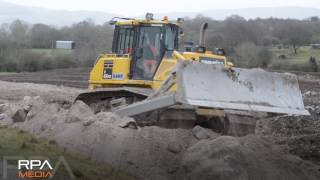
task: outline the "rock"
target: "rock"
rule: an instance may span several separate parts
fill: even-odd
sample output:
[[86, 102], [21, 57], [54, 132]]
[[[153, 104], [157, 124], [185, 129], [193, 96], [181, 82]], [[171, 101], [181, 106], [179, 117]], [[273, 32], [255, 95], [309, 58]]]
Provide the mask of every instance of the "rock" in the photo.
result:
[[33, 105], [27, 105], [22, 108], [28, 112], [31, 110], [32, 106]]
[[305, 106], [305, 110], [306, 109], [310, 111], [314, 111], [316, 109], [312, 106]]
[[83, 126], [89, 126], [95, 122], [95, 121], [94, 117], [90, 117], [87, 121], [86, 119], [83, 123]]
[[0, 120], [4, 120], [7, 116], [4, 114], [0, 114]]
[[0, 113], [3, 113], [6, 105], [4, 104], [0, 104]]
[[97, 121], [100, 121], [107, 124], [112, 124], [117, 126], [120, 127], [124, 128], [126, 126], [131, 122], [136, 123], [134, 119], [127, 117], [120, 117], [116, 114], [111, 112], [101, 112], [97, 114], [96, 113], [95, 117]]
[[139, 129], [138, 125], [134, 119], [133, 118], [125, 117], [121, 117], [114, 113], [108, 112], [101, 112], [97, 114], [93, 117], [95, 120], [106, 124], [111, 124], [118, 127], [125, 128], [135, 129]]
[[175, 142], [170, 142], [172, 143], [169, 143], [167, 148], [168, 150], [169, 151], [175, 154], [180, 153], [182, 151], [182, 147], [179, 143]]
[[10, 110], [10, 105], [7, 103], [2, 103], [4, 104], [0, 104], [0, 113], [7, 113], [12, 110]]
[[193, 135], [198, 139], [200, 140], [205, 139], [213, 139], [218, 137], [220, 135], [214, 132], [209, 129], [204, 128], [200, 126], [197, 126], [193, 128], [192, 131]]
[[26, 119], [28, 112], [28, 111], [24, 109], [20, 109], [16, 111], [12, 117], [13, 122], [24, 122]]
[[30, 111], [31, 107], [34, 106], [43, 104], [43, 102], [40, 96], [35, 96], [31, 97], [29, 96], [25, 96], [23, 99], [22, 106], [23, 104], [23, 108], [29, 111]]
[[117, 122], [119, 127], [124, 128], [138, 129], [138, 126], [135, 120], [130, 118], [125, 118], [127, 119], [122, 119]]
[[24, 96], [23, 101], [26, 103], [31, 103], [32, 99], [30, 96]]
[[317, 93], [313, 91], [308, 91], [303, 94], [306, 96], [313, 96], [317, 95]]
[[67, 123], [80, 122], [78, 121], [83, 122], [88, 121], [89, 118], [94, 115], [94, 114], [88, 105], [81, 101], [76, 101], [76, 103], [74, 103], [70, 109], [67, 117], [65, 121]]
[[66, 103], [62, 105], [62, 108], [66, 109], [70, 109], [72, 107], [72, 103]]

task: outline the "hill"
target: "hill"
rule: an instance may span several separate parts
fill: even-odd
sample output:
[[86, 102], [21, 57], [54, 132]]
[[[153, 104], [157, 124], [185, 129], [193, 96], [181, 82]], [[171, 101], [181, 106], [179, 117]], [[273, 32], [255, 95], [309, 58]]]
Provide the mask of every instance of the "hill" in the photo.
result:
[[[28, 6], [24, 6], [15, 4], [0, 0], [0, 23], [4, 23], [14, 21], [12, 20], [20, 19], [30, 23], [43, 23], [58, 26], [70, 25], [70, 24], [84, 20], [89, 18], [92, 19], [95, 23], [100, 24], [104, 23], [108, 21], [113, 17], [118, 16], [131, 16], [124, 13], [120, 15], [105, 12], [91, 11], [78, 11], [56, 10], [52, 10], [43, 8]], [[275, 17], [280, 18], [305, 19], [312, 16], [320, 16], [320, 9], [315, 8], [299, 7], [259, 7], [255, 8], [231, 9], [223, 9], [215, 10], [213, 9], [200, 12], [176, 12], [164, 13], [156, 14], [156, 17], [160, 18], [166, 15], [171, 18], [184, 17], [194, 17], [199, 14], [210, 17], [217, 20], [222, 20], [229, 16], [234, 15], [239, 15], [247, 19], [253, 19], [258, 17], [263, 18]], [[142, 15], [138, 17], [145, 17]]]
[[52, 10], [43, 8], [26, 6], [18, 5], [11, 3], [5, 2], [0, 0], [0, 23], [4, 23], [11, 22], [14, 20], [19, 19], [31, 23], [42, 23], [52, 25], [60, 26], [69, 25], [73, 23], [81, 21], [89, 18], [93, 20], [96, 24], [101, 24], [108, 21], [113, 17], [118, 15], [103, 12], [87, 11], [76, 11], [56, 10]]

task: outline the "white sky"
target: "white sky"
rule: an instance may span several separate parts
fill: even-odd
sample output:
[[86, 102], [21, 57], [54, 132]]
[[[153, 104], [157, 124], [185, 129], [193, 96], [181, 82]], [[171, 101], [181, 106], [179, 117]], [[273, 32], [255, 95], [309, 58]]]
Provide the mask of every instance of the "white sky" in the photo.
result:
[[133, 15], [141, 15], [147, 12], [159, 13], [174, 12], [198, 12], [206, 10], [217, 9], [231, 9], [253, 7], [263, 7], [286, 6], [292, 6], [307, 7], [320, 8], [320, 0], [4, 0], [6, 1], [18, 4], [31, 6], [42, 7], [50, 9], [77, 10], [88, 10], [101, 11], [118, 14]]

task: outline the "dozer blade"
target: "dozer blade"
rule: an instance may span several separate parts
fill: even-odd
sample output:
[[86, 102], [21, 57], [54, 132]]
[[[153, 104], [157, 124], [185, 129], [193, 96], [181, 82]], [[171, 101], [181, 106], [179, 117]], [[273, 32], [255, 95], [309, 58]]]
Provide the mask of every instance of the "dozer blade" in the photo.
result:
[[305, 115], [309, 115], [309, 111], [305, 110], [303, 100], [297, 79], [295, 75], [286, 73], [280, 73], [268, 72], [261, 69], [249, 69], [233, 68], [227, 69], [218, 65], [209, 65], [193, 62], [179, 62], [177, 69], [177, 85], [178, 89], [177, 96], [180, 102], [197, 106], [225, 109], [265, 112], [285, 114]]
[[296, 76], [294, 74], [269, 72], [259, 69], [226, 68], [220, 65], [210, 65], [189, 61], [179, 61], [172, 76], [168, 79], [176, 79], [172, 83], [176, 84], [177, 89], [176, 92], [168, 92], [170, 84], [168, 80], [163, 84], [168, 88], [161, 88], [157, 94], [145, 100], [120, 109], [116, 111], [119, 115], [128, 116], [136, 115], [142, 113], [167, 107], [178, 104], [191, 105], [195, 107], [199, 107], [228, 110], [244, 111], [249, 112], [264, 112], [280, 114], [303, 115], [309, 115], [308, 111], [304, 109], [303, 101]]

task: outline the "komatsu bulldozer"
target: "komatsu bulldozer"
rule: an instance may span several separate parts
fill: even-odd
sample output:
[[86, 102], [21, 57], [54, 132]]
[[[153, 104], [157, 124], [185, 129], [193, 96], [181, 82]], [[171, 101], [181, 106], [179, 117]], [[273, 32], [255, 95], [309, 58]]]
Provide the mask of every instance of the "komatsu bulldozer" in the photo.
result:
[[232, 63], [227, 60], [223, 49], [208, 51], [205, 45], [205, 34], [208, 24], [204, 23], [200, 28], [200, 38], [198, 46], [186, 41], [184, 52], [178, 50], [180, 36], [183, 32], [181, 27], [183, 22], [182, 17], [172, 22], [166, 16], [161, 20], [154, 20], [152, 13], [147, 13], [145, 19], [121, 18], [113, 18], [109, 23], [115, 25], [112, 48], [112, 52], [100, 55], [97, 59], [90, 74], [89, 85], [89, 90], [79, 95], [76, 99], [85, 102], [97, 113], [101, 111], [112, 111], [121, 116], [129, 116], [134, 117], [139, 125], [156, 125], [171, 128], [186, 128], [201, 125], [223, 133], [229, 133], [234, 124], [242, 125], [246, 129], [245, 134], [253, 131], [256, 118], [279, 114], [300, 115], [308, 115], [309, 113], [304, 107], [303, 101], [296, 76], [292, 74], [269, 72], [259, 69], [249, 69], [235, 68]]

